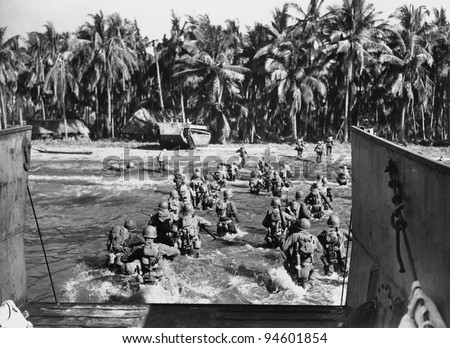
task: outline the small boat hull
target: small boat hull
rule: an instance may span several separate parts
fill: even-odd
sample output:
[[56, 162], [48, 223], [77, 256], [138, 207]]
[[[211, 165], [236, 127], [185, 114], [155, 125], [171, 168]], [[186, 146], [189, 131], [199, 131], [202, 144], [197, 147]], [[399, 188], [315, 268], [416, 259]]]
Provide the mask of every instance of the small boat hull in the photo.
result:
[[182, 123], [165, 122], [158, 123], [159, 133], [159, 142], [162, 147], [170, 149], [179, 148], [191, 148], [205, 146], [209, 145], [211, 139], [211, 135], [206, 126], [193, 125], [187, 126]]

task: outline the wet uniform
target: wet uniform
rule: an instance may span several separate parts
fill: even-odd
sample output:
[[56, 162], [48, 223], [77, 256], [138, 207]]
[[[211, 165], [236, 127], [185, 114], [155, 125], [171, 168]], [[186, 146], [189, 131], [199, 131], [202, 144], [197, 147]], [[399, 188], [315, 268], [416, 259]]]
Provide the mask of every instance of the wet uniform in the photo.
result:
[[321, 250], [316, 237], [309, 233], [309, 231], [303, 231], [299, 229], [294, 225], [290, 230], [288, 236], [282, 236], [280, 248], [284, 262], [284, 267], [294, 280], [300, 285], [304, 287], [311, 283], [314, 268], [313, 255]]
[[217, 226], [217, 232], [219, 236], [223, 236], [227, 233], [233, 234], [237, 233], [235, 222], [239, 224], [239, 220], [237, 216], [237, 211], [234, 202], [227, 200], [219, 200], [216, 205], [216, 213], [219, 219]]
[[321, 256], [321, 260], [324, 266], [325, 275], [329, 275], [337, 271], [344, 273], [346, 272], [345, 258], [343, 250], [344, 234], [337, 228], [331, 228], [328, 230], [324, 230], [318, 237], [318, 239], [321, 244], [323, 248], [323, 255]]
[[280, 209], [273, 207], [273, 210], [268, 210], [262, 223], [263, 226], [267, 228], [267, 233], [265, 237], [265, 241], [267, 242], [268, 246], [275, 248], [279, 246], [281, 237], [286, 231], [288, 224], [296, 220], [294, 217], [285, 212], [280, 213]]

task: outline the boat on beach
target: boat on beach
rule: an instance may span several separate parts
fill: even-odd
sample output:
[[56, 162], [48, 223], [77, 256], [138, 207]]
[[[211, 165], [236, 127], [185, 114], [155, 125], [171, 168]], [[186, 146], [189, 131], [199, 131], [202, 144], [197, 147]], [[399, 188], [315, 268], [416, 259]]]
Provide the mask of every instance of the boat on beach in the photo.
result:
[[211, 138], [211, 133], [205, 125], [196, 125], [189, 122], [178, 122], [173, 120], [181, 119], [181, 116], [170, 110], [160, 111], [149, 111], [142, 108], [135, 112], [135, 113], [120, 131], [121, 134], [132, 136], [140, 136], [152, 140], [157, 140], [162, 148], [173, 149], [178, 148], [183, 149], [200, 147], [209, 145]]
[[170, 149], [179, 148], [188, 148], [192, 149], [197, 147], [208, 146], [211, 140], [211, 134], [206, 126], [202, 125], [194, 125], [189, 123], [167, 122], [157, 122], [158, 130], [158, 136], [159, 142], [162, 147]]

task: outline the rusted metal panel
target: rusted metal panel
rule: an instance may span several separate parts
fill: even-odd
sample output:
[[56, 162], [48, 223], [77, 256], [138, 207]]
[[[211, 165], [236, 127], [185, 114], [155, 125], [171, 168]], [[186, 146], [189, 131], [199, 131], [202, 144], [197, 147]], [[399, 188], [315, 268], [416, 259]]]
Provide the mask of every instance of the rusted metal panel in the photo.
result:
[[396, 233], [391, 224], [391, 217], [394, 207], [392, 200], [393, 192], [388, 186], [389, 175], [384, 171], [391, 157], [398, 169], [403, 190], [404, 204], [403, 216], [408, 224], [406, 229], [419, 280], [425, 293], [434, 301], [447, 325], [450, 321], [450, 230], [450, 167], [411, 152], [403, 148], [354, 127], [352, 135], [352, 194], [353, 200], [352, 205], [354, 241], [353, 245], [348, 287], [347, 304], [353, 308], [376, 296], [378, 303], [381, 307], [382, 317], [377, 318], [377, 327], [395, 327], [404, 313], [414, 276], [408, 260], [403, 237], [400, 246], [406, 273], [400, 273], [396, 253]]
[[7, 300], [12, 300], [19, 306], [26, 302], [26, 275], [24, 251], [24, 240], [23, 242], [25, 220], [27, 173], [24, 167], [26, 161], [25, 158], [24, 146], [30, 143], [31, 137], [31, 127], [19, 127], [0, 131], [0, 302]]

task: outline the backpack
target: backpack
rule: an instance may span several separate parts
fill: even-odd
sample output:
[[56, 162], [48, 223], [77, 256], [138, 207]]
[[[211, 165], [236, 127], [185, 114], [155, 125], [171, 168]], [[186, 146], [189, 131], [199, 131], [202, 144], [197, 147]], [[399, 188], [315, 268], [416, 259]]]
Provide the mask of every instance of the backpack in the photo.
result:
[[152, 244], [154, 245], [145, 245], [143, 249], [143, 258], [147, 259], [142, 262], [147, 265], [148, 263], [149, 267], [153, 267], [157, 266], [160, 259], [159, 249], [157, 244]]
[[128, 236], [127, 237], [128, 232], [125, 228], [121, 227], [118, 230], [113, 228], [109, 233], [107, 245], [107, 250], [114, 253], [122, 252], [123, 250], [124, 244]]
[[282, 234], [284, 231], [280, 214], [281, 213], [277, 210], [279, 209], [273, 209], [271, 213], [270, 211], [270, 227], [269, 227], [271, 231], [274, 235], [278, 233]]
[[226, 218], [227, 216], [227, 214], [228, 202], [225, 202], [221, 200], [219, 200], [216, 205], [216, 212], [218, 217], [221, 218]]
[[196, 231], [194, 223], [194, 217], [190, 215], [186, 215], [188, 216], [183, 216], [181, 220], [181, 232], [187, 233], [189, 235], [195, 235]]
[[200, 179], [196, 179], [191, 181], [191, 188], [196, 192], [198, 192], [200, 188], [203, 184], [203, 183]]
[[299, 238], [298, 251], [300, 255], [302, 261], [312, 257], [313, 253], [316, 251], [317, 247], [316, 242], [313, 236], [308, 232], [302, 231], [298, 232], [298, 233], [300, 237]]
[[300, 202], [296, 201], [292, 201], [289, 207], [290, 207], [291, 212], [294, 214], [295, 218], [298, 218], [299, 214], [300, 206]]

